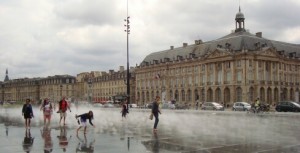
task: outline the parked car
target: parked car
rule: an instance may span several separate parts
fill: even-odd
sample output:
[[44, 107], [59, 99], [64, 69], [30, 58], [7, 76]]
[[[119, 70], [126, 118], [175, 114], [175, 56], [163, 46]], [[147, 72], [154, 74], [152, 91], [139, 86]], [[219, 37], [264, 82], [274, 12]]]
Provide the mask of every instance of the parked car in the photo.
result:
[[205, 102], [202, 106], [202, 110], [224, 110], [224, 106], [223, 106], [220, 104], [216, 102]]
[[129, 104], [129, 107], [132, 108], [137, 108], [138, 107], [137, 104]]
[[178, 109], [189, 109], [189, 106], [187, 104], [183, 104], [177, 103], [176, 105], [175, 103], [175, 108]]
[[153, 104], [154, 103], [149, 103], [145, 105], [146, 110], [147, 109], [151, 109]]
[[94, 102], [93, 107], [103, 107], [103, 104], [99, 103], [95, 103]]
[[300, 104], [292, 101], [281, 101], [283, 102], [279, 102], [275, 108], [276, 111], [281, 112], [300, 112]]
[[163, 103], [162, 104], [162, 109], [175, 109], [176, 108], [174, 103], [173, 105], [171, 102], [165, 102]]
[[251, 109], [251, 105], [249, 103], [245, 102], [235, 102], [233, 105], [232, 110], [235, 111], [249, 111]]

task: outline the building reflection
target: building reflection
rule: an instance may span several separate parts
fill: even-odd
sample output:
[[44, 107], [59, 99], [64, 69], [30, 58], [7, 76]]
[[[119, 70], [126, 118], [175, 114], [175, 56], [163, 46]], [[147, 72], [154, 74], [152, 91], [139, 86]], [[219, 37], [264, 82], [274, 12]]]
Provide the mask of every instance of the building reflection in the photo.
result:
[[76, 149], [76, 153], [93, 153], [94, 151], [94, 147], [95, 139], [93, 140], [89, 143], [88, 143], [86, 135], [84, 135], [84, 138], [80, 138], [77, 134], [77, 137], [79, 141], [79, 142]]
[[148, 141], [143, 141], [142, 144], [145, 145], [146, 148], [154, 153], [159, 153], [160, 149], [160, 146], [159, 137], [156, 131], [155, 133], [154, 131], [152, 139]]

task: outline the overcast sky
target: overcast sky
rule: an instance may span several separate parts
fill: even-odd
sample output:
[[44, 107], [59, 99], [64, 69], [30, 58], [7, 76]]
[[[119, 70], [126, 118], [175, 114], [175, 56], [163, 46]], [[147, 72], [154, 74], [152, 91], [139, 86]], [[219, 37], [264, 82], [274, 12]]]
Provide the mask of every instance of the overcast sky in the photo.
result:
[[[0, 0], [0, 81], [4, 80], [6, 68], [8, 69], [10, 79], [40, 77], [67, 74], [75, 76], [80, 72], [118, 70], [121, 65], [126, 66], [126, 34], [124, 25], [127, 11], [127, 0], [121, 0]], [[181, 47], [183, 43], [193, 44], [196, 39], [207, 41], [216, 39], [228, 34], [235, 28], [235, 15], [238, 11], [239, 0], [129, 0], [128, 4], [131, 29], [129, 37], [129, 49], [130, 67], [141, 63], [145, 56], [153, 52], [169, 49], [170, 46]], [[292, 43], [300, 44], [300, 0], [241, 0], [240, 5], [245, 17], [245, 26], [251, 33], [262, 32], [264, 38]]]

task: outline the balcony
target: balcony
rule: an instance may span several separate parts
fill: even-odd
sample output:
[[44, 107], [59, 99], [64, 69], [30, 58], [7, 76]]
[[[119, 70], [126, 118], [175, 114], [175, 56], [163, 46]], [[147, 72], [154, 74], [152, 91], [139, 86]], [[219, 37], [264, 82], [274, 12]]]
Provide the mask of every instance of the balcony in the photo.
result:
[[274, 84], [277, 85], [278, 85], [278, 81], [274, 81]]
[[266, 83], [264, 82], [266, 81], [262, 80], [261, 79], [260, 84], [264, 85]]
[[268, 83], [267, 81], [268, 85], [272, 85], [272, 81], [268, 81]]
[[241, 81], [237, 81], [237, 84], [241, 84], [243, 82]]
[[254, 84], [254, 80], [249, 80], [249, 84]]
[[207, 85], [212, 85], [212, 82], [207, 82]]
[[224, 84], [229, 84], [231, 82], [229, 81], [224, 81]]
[[215, 82], [215, 85], [219, 85], [220, 83], [219, 82]]

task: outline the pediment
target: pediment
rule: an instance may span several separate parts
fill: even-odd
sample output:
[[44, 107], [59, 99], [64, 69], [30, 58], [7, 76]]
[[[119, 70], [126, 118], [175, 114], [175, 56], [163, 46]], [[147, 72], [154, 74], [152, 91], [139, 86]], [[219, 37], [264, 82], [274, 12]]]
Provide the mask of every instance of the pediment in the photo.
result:
[[258, 54], [262, 56], [275, 57], [280, 57], [280, 55], [274, 50], [269, 48], [267, 49], [262, 51], [258, 53]]
[[207, 59], [212, 58], [217, 58], [231, 55], [231, 53], [230, 52], [226, 50], [221, 50], [217, 49], [215, 50], [214, 50], [210, 52], [207, 53], [206, 56], [203, 57]]

